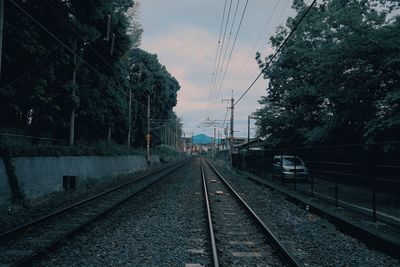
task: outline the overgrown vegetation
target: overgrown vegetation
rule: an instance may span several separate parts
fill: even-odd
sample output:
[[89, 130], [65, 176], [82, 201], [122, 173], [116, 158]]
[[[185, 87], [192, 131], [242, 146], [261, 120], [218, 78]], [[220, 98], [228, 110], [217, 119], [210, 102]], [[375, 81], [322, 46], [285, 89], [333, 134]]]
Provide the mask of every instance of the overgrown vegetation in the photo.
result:
[[[256, 112], [258, 118], [259, 134], [266, 139], [266, 143], [272, 147], [297, 147], [322, 144], [343, 144], [381, 142], [395, 142], [399, 140], [400, 126], [400, 22], [398, 1], [364, 0], [323, 0], [314, 6], [284, 47], [277, 60], [274, 61], [271, 67], [265, 69], [265, 63], [269, 58], [262, 60], [260, 52], [256, 58], [268, 84], [267, 94], [259, 102], [263, 107]], [[271, 38], [271, 43], [274, 48], [278, 47], [303, 14], [307, 8], [303, 0], [294, 0], [293, 6], [297, 12], [296, 17], [287, 19], [287, 26], [278, 28], [276, 35]]]
[[[158, 60], [156, 56], [138, 48], [141, 39], [142, 29], [137, 20], [138, 3], [131, 0], [91, 0], [87, 1], [73, 0], [56, 0], [36, 1], [15, 0], [5, 1], [2, 69], [0, 87], [0, 129], [12, 129], [19, 134], [68, 140], [73, 110], [75, 114], [75, 140], [85, 142], [100, 142], [108, 139], [110, 133], [112, 141], [120, 144], [127, 143], [128, 125], [131, 124], [131, 145], [138, 147], [146, 143], [145, 135], [147, 124], [147, 97], [150, 96], [152, 119], [162, 118], [176, 120], [172, 110], [176, 103], [177, 92], [180, 88], [178, 83]], [[128, 113], [130, 90], [132, 94], [132, 109], [130, 122]], [[160, 141], [159, 134], [153, 133], [152, 145]], [[74, 70], [76, 70], [76, 83], [72, 82]]]

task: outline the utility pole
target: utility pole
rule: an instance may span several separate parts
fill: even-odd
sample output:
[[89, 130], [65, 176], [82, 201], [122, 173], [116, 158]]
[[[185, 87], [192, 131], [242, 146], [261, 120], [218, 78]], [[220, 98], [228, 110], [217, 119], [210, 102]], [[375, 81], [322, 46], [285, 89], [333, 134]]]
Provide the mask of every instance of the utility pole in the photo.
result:
[[232, 95], [231, 102], [231, 116], [230, 133], [230, 164], [232, 168], [233, 162], [233, 150], [234, 132], [234, 99]]
[[164, 127], [163, 125], [160, 129], [160, 146], [161, 148], [164, 142]]
[[247, 149], [249, 153], [250, 150], [250, 142], [249, 144], [250, 138], [250, 121], [251, 115], [248, 115], [248, 132], [247, 145]]
[[178, 137], [178, 125], [176, 122], [175, 129], [175, 151], [177, 151], [177, 147]]
[[194, 134], [192, 131], [191, 136], [190, 146], [191, 148], [191, 153], [192, 155], [193, 143], [193, 134]]
[[168, 144], [167, 133], [168, 135], [167, 130], [168, 132], [168, 127], [167, 123], [164, 127], [164, 146], [167, 146]]
[[150, 137], [151, 139], [150, 132], [150, 95], [148, 95], [147, 111], [147, 133], [146, 137], [147, 145], [147, 161], [150, 162]]
[[111, 127], [109, 127], [108, 130], [108, 140], [107, 138], [109, 144], [111, 140]]
[[169, 129], [169, 144], [172, 149], [173, 141], [173, 131], [172, 124]]
[[129, 111], [128, 118], [128, 132], [127, 145], [129, 149], [131, 142], [131, 108], [132, 102], [131, 104], [132, 96], [132, 89], [130, 86], [129, 95], [129, 106], [128, 111], [129, 109], [128, 113]]
[[[77, 65], [77, 39], [74, 40], [73, 51], [74, 51], [73, 70], [72, 83], [73, 89], [72, 94], [73, 100], [75, 97], [75, 87], [76, 83]], [[73, 105], [70, 118], [70, 130], [69, 141], [69, 145], [72, 146], [74, 145], [74, 141], [75, 121], [75, 103], [73, 103]]]
[[108, 15], [107, 26], [106, 41], [109, 41], [110, 37], [111, 20], [111, 16], [110, 14]]
[[213, 148], [214, 156], [213, 154], [214, 158], [214, 162], [216, 159], [216, 129], [214, 126], [214, 141]]
[[2, 52], [3, 34], [3, 29], [4, 11], [4, 0], [0, 0], [0, 81], [1, 79], [1, 70], [2, 56]]
[[227, 101], [225, 102], [229, 102], [230, 100], [231, 106], [229, 107], [231, 110], [230, 127], [229, 151], [230, 159], [230, 166], [232, 167], [233, 154], [233, 150], [234, 132], [234, 104], [233, 91], [232, 93], [232, 98], [230, 99], [223, 99], [222, 102]]
[[220, 131], [218, 128], [217, 141], [217, 151], [221, 150], [220, 149], [220, 139], [221, 141], [220, 135]]
[[115, 41], [115, 33], [112, 33], [111, 42], [110, 54], [112, 55], [114, 51]]
[[185, 133], [183, 133], [183, 152], [186, 153], [186, 144]]

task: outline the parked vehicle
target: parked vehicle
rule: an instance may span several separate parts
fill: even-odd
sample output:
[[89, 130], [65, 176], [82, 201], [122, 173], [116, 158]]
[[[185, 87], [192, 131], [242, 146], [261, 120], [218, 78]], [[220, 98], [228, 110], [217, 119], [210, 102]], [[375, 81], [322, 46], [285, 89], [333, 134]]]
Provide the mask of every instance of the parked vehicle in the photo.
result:
[[294, 180], [295, 178], [301, 180], [307, 180], [309, 175], [307, 168], [304, 163], [300, 157], [287, 155], [280, 156], [276, 156], [273, 158], [272, 175], [273, 179], [278, 178], [283, 179]]

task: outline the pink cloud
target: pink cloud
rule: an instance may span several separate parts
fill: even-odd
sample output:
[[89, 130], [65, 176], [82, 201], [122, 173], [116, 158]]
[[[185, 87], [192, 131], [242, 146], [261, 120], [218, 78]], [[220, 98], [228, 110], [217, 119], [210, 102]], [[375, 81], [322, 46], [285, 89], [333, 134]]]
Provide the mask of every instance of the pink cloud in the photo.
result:
[[[184, 118], [184, 122], [188, 124], [194, 124], [193, 120], [194, 116], [198, 125], [205, 118], [210, 92], [211, 83], [218, 37], [202, 28], [191, 25], [183, 25], [173, 24], [165, 30], [163, 34], [158, 33], [154, 36], [147, 36], [143, 41], [143, 45], [147, 51], [157, 54], [160, 61], [177, 80], [181, 84], [181, 89], [178, 93], [178, 103], [175, 110], [179, 116]], [[234, 94], [236, 98], [240, 96], [255, 77], [260, 72], [253, 58], [254, 54], [249, 56], [251, 46], [245, 43], [238, 41], [230, 62], [228, 71], [225, 77], [222, 87], [216, 86], [220, 90], [219, 95], [215, 103], [214, 112], [212, 118], [218, 119], [222, 119], [225, 115], [227, 103], [221, 103], [221, 98], [231, 98], [231, 89], [235, 90]], [[255, 111], [259, 107], [257, 101], [261, 95], [265, 94], [265, 82], [261, 79], [237, 107], [237, 111], [241, 112], [237, 115], [237, 119], [246, 119], [248, 114]], [[252, 73], [256, 73], [253, 78]], [[218, 74], [222, 77], [223, 73]], [[215, 92], [214, 97], [218, 96]]]

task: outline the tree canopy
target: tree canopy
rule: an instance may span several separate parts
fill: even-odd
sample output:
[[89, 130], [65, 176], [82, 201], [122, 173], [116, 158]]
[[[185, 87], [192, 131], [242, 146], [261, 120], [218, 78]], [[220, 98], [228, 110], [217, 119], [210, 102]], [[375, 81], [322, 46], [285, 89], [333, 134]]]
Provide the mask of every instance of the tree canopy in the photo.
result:
[[[321, 144], [342, 144], [398, 141], [400, 130], [400, 19], [398, 15], [399, 5], [398, 1], [336, 0], [324, 0], [313, 7], [288, 41], [279, 56], [270, 67], [265, 68], [265, 61], [261, 58], [261, 54], [257, 53], [256, 59], [268, 83], [267, 95], [260, 99], [261, 109], [257, 110], [259, 133], [270, 146], [299, 146]], [[282, 42], [303, 14], [307, 8], [303, 0], [294, 0], [293, 5], [297, 12], [296, 16], [287, 20], [286, 27], [279, 27], [275, 36], [270, 39], [273, 47], [277, 48]]]
[[[5, 130], [37, 136], [68, 139], [71, 111], [76, 111], [75, 130], [76, 139], [86, 141], [94, 141], [107, 138], [110, 129], [114, 140], [120, 143], [126, 142], [128, 127], [129, 91], [133, 93], [131, 120], [133, 141], [137, 146], [144, 142], [147, 111], [147, 96], [150, 94], [153, 118], [172, 118], [172, 109], [176, 104], [177, 92], [180, 88], [179, 84], [159, 61], [156, 56], [138, 48], [143, 30], [137, 20], [138, 3], [131, 0], [55, 0], [33, 1], [13, 0], [5, 2], [2, 68], [0, 88], [0, 127]], [[74, 69], [76, 69], [76, 83], [72, 82]]]

